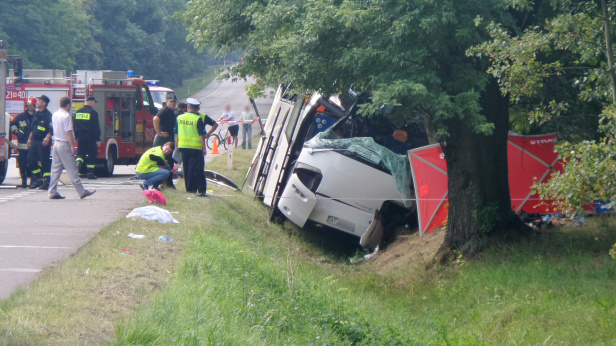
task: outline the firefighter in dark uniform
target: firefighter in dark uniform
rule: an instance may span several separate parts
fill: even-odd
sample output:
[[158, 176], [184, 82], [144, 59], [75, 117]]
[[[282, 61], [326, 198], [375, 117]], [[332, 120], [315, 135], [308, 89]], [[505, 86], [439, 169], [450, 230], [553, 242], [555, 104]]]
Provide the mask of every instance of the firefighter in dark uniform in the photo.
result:
[[27, 188], [28, 164], [27, 158], [28, 154], [28, 147], [27, 143], [31, 132], [31, 127], [35, 112], [36, 112], [36, 106], [37, 100], [35, 96], [30, 96], [27, 100], [26, 106], [27, 110], [16, 117], [11, 121], [10, 126], [11, 133], [17, 137], [18, 141], [18, 154], [17, 161], [22, 183], [19, 187]]
[[192, 98], [187, 99], [188, 107], [188, 111], [177, 118], [176, 126], [174, 130], [176, 145], [182, 154], [186, 192], [195, 193], [199, 196], [206, 197], [206, 182], [204, 172], [204, 158], [207, 154], [207, 150], [205, 144], [205, 138], [213, 132], [218, 126], [211, 118], [206, 117], [207, 124], [213, 124], [207, 135], [204, 122], [199, 114], [200, 102]]
[[38, 188], [42, 190], [47, 190], [49, 186], [51, 162], [50, 156], [51, 152], [51, 138], [53, 134], [52, 122], [52, 114], [47, 108], [50, 101], [47, 96], [41, 95], [37, 100], [37, 110], [34, 115], [32, 123], [31, 132], [28, 141], [28, 153], [27, 160], [29, 169], [33, 176], [32, 176], [30, 188], [33, 189]]
[[87, 179], [97, 179], [95, 173], [95, 169], [98, 153], [98, 148], [102, 143], [101, 138], [101, 132], [98, 113], [92, 108], [96, 105], [97, 101], [92, 95], [86, 98], [85, 106], [76, 111], [74, 122], [74, 130], [78, 146], [77, 165], [79, 169], [85, 164], [87, 168]]

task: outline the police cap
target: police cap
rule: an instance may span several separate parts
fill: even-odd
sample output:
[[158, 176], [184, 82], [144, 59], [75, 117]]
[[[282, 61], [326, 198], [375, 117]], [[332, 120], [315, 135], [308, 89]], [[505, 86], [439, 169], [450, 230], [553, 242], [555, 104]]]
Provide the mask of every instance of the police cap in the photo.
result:
[[192, 107], [199, 108], [200, 106], [200, 101], [196, 99], [192, 98], [188, 98], [186, 101], [187, 104]]

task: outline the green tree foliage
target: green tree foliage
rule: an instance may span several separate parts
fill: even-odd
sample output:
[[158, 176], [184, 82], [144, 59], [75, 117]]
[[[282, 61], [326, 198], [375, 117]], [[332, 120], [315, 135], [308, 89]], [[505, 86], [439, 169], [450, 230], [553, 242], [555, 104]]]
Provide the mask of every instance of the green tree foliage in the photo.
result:
[[[340, 0], [317, 0], [309, 1], [287, 0], [254, 1], [246, 0], [230, 1], [192, 0], [180, 17], [189, 30], [189, 38], [200, 50], [212, 46], [222, 55], [237, 49], [243, 51], [244, 63], [229, 69], [228, 74], [239, 79], [253, 74], [259, 80], [256, 90], [281, 83], [290, 83], [299, 91], [319, 90], [325, 94], [340, 92], [352, 88], [369, 96], [373, 102], [362, 107], [365, 115], [375, 114], [383, 104], [396, 104], [408, 118], [425, 116], [434, 137], [447, 144], [445, 152], [451, 179], [449, 183], [450, 215], [446, 242], [447, 246], [469, 249], [468, 243], [490, 233], [507, 232], [517, 219], [511, 211], [507, 179], [506, 148], [508, 125], [508, 102], [501, 97], [497, 84], [486, 74], [487, 62], [480, 58], [469, 58], [465, 53], [468, 48], [488, 39], [487, 30], [474, 24], [478, 16], [494, 21], [507, 23], [512, 27], [521, 27], [506, 6], [519, 1], [494, 0], [444, 1], [418, 0], [370, 0], [362, 1]], [[486, 215], [486, 210], [493, 211], [489, 230], [471, 215]]]
[[3, 39], [10, 54], [23, 56], [25, 68], [43, 68], [64, 69], [70, 71], [77, 69], [103, 69], [126, 70], [131, 69], [149, 79], [159, 79], [168, 84], [178, 84], [181, 78], [203, 69], [207, 60], [207, 54], [197, 52], [186, 40], [187, 31], [172, 17], [175, 12], [185, 7], [186, 0], [34, 0], [30, 1], [6, 0], [0, 2], [0, 39]]
[[[616, 196], [616, 185], [613, 180], [616, 175], [616, 108], [614, 104], [613, 68], [607, 58], [614, 55], [606, 48], [613, 39], [609, 32], [614, 30], [609, 18], [605, 18], [601, 3], [605, 4], [605, 13], [613, 13], [616, 4], [612, 1], [560, 1], [542, 2], [528, 4], [543, 8], [545, 25], [532, 27], [520, 34], [514, 33], [495, 21], [487, 24], [492, 39], [470, 50], [475, 56], [488, 56], [492, 63], [488, 71], [498, 78], [503, 91], [515, 102], [515, 107], [532, 122], [542, 124], [564, 123], [571, 132], [565, 132], [556, 148], [566, 163], [563, 173], [556, 174], [548, 183], [535, 187], [543, 196], [554, 199], [555, 206], [571, 214], [581, 212], [585, 204], [595, 200], [613, 200]], [[592, 124], [589, 132], [589, 127], [577, 126], [581, 123]], [[610, 29], [606, 35], [606, 27]]]

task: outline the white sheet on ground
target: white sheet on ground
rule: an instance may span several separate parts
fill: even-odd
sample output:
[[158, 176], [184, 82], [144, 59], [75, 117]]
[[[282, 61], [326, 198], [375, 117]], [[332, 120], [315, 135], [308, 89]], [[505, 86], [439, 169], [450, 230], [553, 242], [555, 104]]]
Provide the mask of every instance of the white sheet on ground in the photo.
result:
[[140, 217], [147, 220], [156, 221], [160, 223], [180, 223], [174, 219], [170, 212], [166, 210], [156, 206], [146, 206], [144, 207], [136, 208], [131, 211], [125, 218]]

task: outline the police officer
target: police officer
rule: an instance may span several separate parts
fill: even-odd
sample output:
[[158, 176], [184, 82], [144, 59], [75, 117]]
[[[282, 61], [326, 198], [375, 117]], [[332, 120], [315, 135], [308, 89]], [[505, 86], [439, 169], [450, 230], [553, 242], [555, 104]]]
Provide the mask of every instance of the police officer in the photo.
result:
[[51, 150], [51, 138], [53, 133], [52, 124], [52, 114], [47, 108], [50, 100], [47, 96], [42, 95], [37, 98], [37, 110], [34, 115], [32, 123], [32, 129], [27, 144], [29, 149], [27, 158], [28, 166], [33, 176], [31, 182], [30, 189], [38, 188], [42, 190], [47, 190], [49, 186], [51, 162], [50, 158]]
[[98, 114], [93, 108], [97, 102], [94, 96], [89, 96], [86, 99], [85, 106], [76, 111], [74, 122], [74, 128], [78, 146], [77, 165], [80, 170], [86, 163], [87, 171], [87, 179], [98, 179], [94, 173], [98, 152], [98, 148], [102, 143], [100, 138], [101, 133]]
[[[180, 115], [177, 119], [176, 126], [174, 130], [176, 146], [182, 154], [184, 172], [185, 186], [187, 192], [195, 193], [199, 196], [206, 197], [206, 182], [204, 172], [204, 157], [207, 153], [205, 142], [205, 138], [211, 134], [219, 126], [211, 118], [204, 116], [205, 122], [199, 114], [200, 102], [192, 97], [187, 100], [187, 113]], [[206, 135], [205, 123], [209, 124], [213, 126]]]
[[16, 117], [12, 120], [10, 125], [11, 133], [17, 137], [18, 141], [18, 154], [17, 161], [22, 183], [20, 187], [27, 188], [27, 178], [28, 174], [27, 165], [28, 147], [27, 143], [31, 132], [31, 127], [36, 109], [37, 98], [31, 95], [27, 100], [26, 106], [27, 110]]

